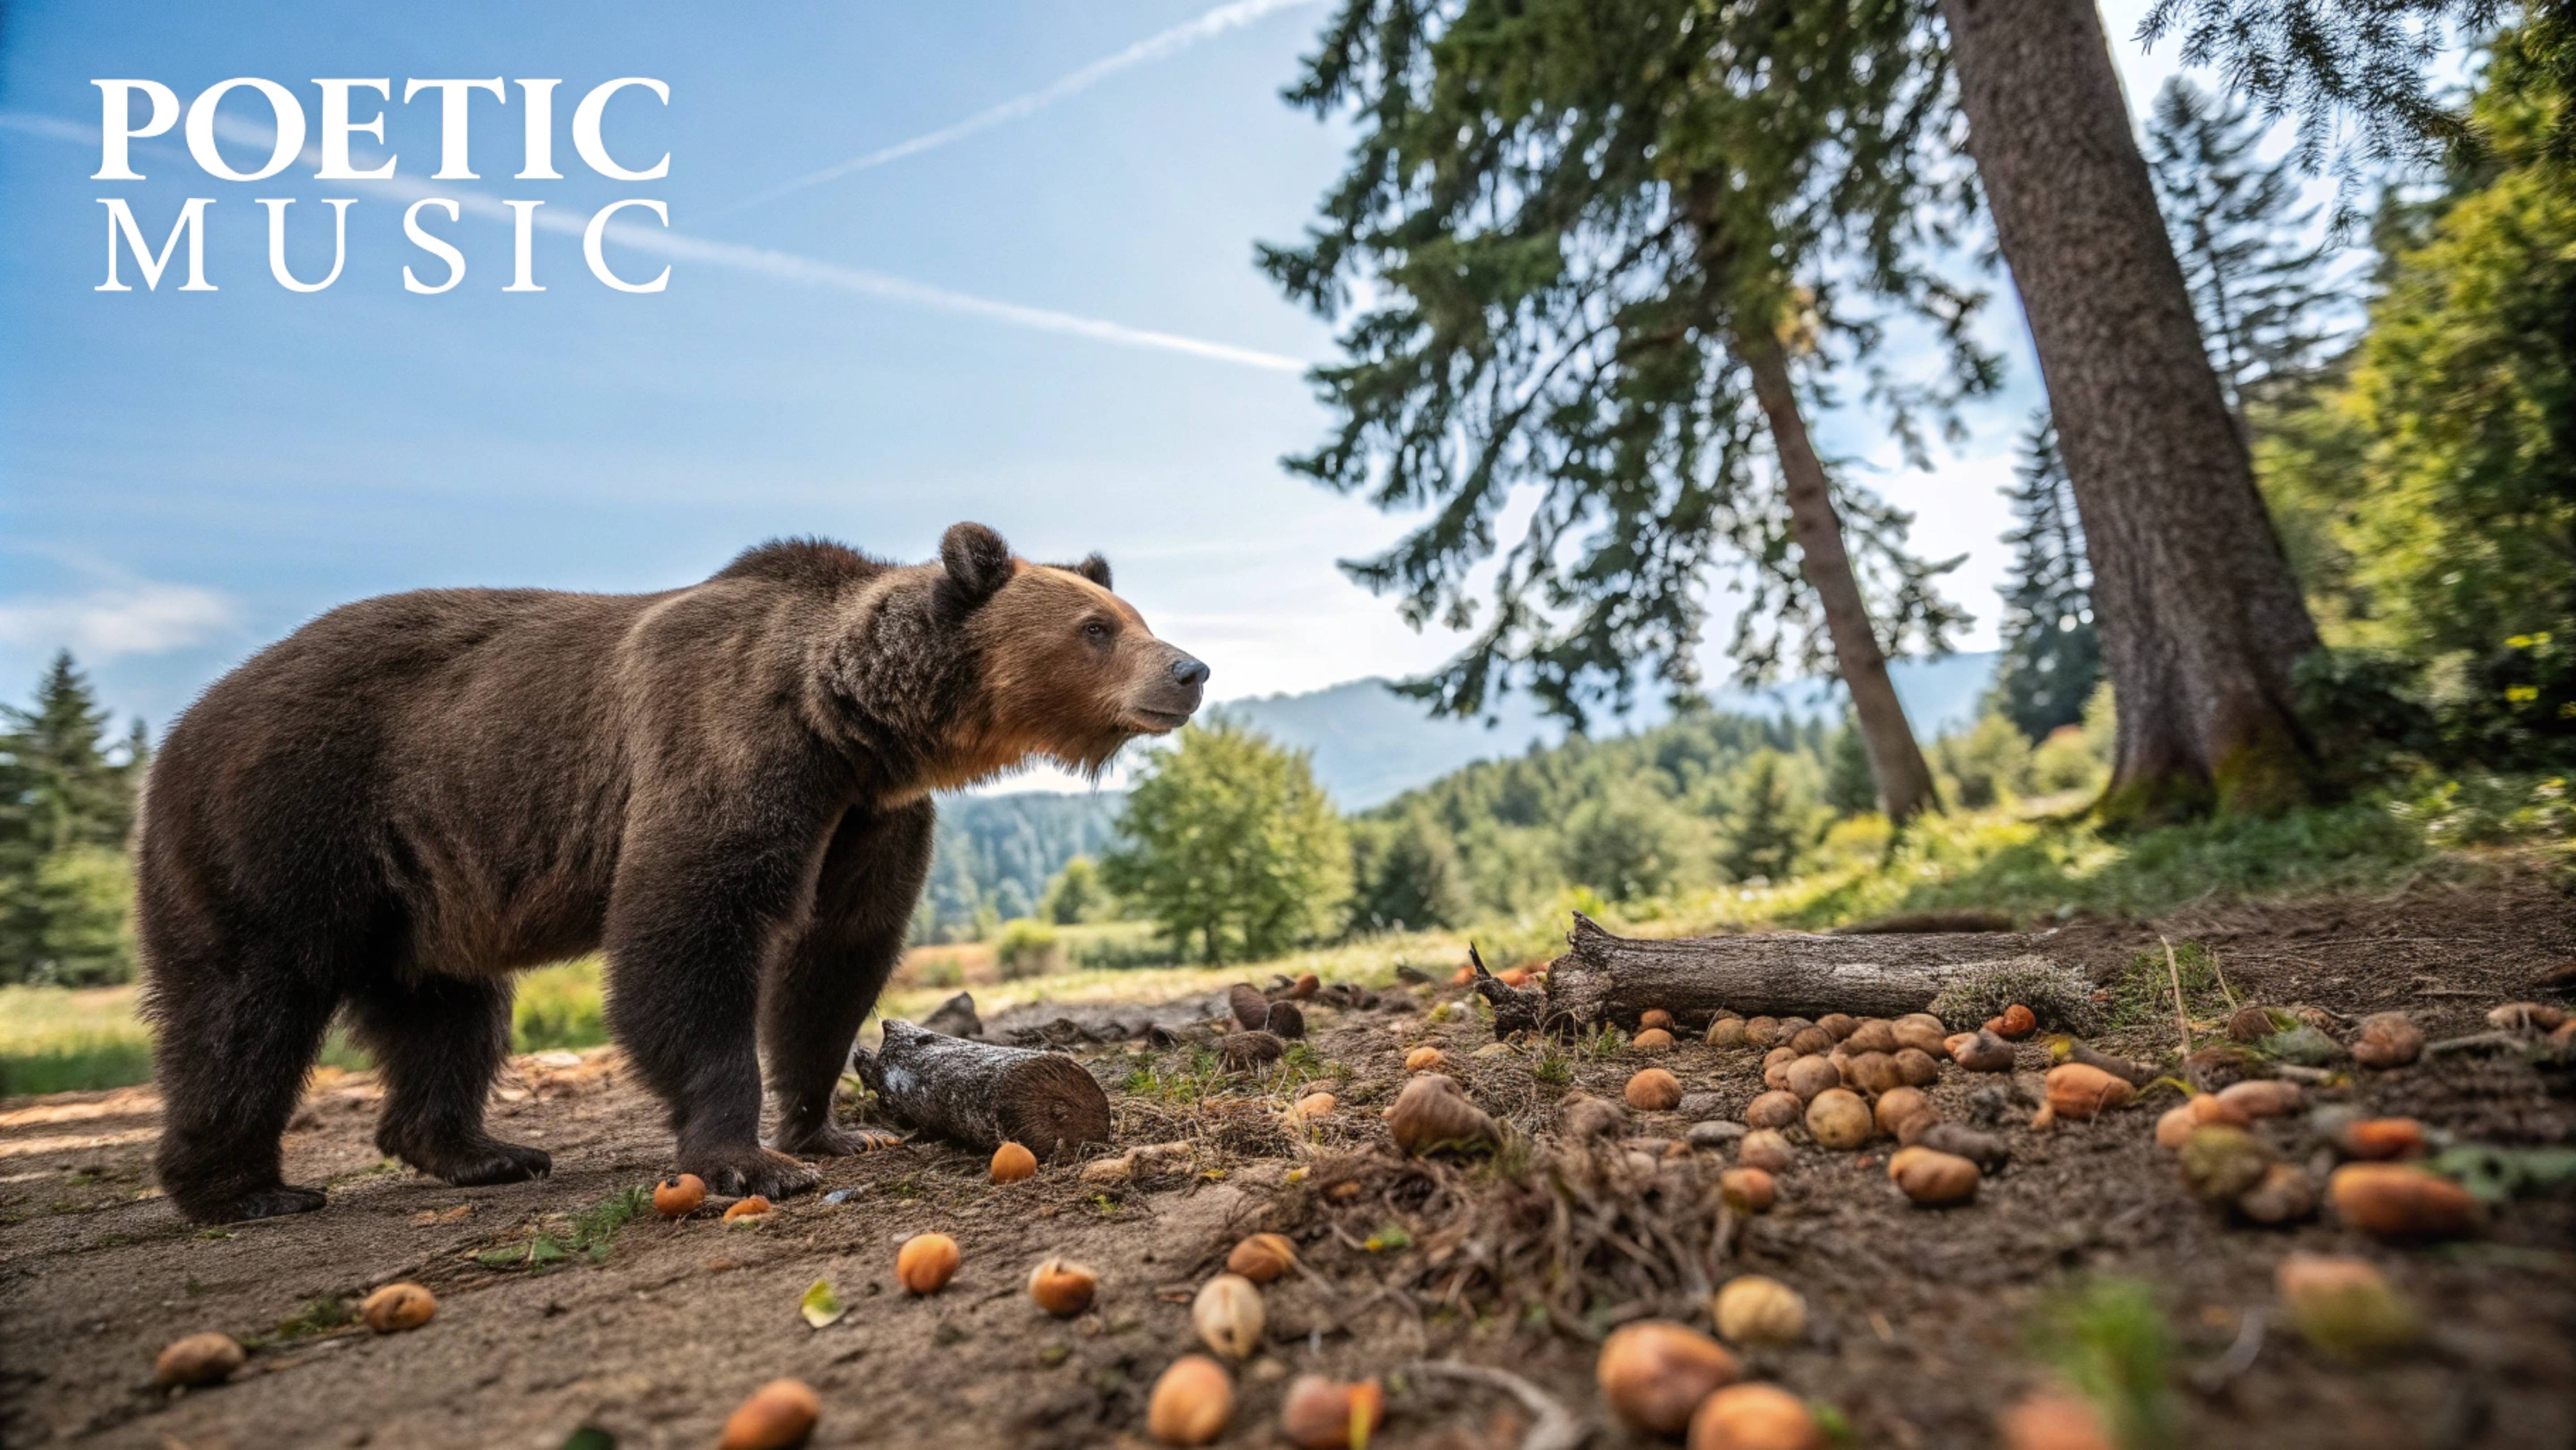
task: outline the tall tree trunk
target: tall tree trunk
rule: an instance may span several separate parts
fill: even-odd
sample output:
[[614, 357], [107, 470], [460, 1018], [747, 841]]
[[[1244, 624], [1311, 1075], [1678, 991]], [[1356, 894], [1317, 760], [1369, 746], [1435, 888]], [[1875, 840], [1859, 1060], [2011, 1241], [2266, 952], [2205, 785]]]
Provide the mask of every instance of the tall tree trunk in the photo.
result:
[[2100, 808], [2114, 818], [2167, 819], [2206, 810], [2270, 812], [2308, 798], [2314, 778], [2314, 747], [2293, 713], [2291, 667], [2318, 637], [2253, 479], [2248, 453], [2219, 389], [2140, 152], [2094, 0], [1941, 0], [1977, 170], [2036, 345], [2091, 556], [2096, 626], [2119, 706], [2115, 773]]
[[1767, 336], [1738, 339], [1736, 350], [1750, 372], [1756, 396], [1769, 422], [1805, 578], [1818, 595], [1843, 680], [1850, 694], [1878, 797], [1891, 820], [1900, 825], [1924, 810], [1940, 807], [1933, 780], [1890, 680], [1885, 659], [1851, 565], [1825, 473], [1809, 437], [1780, 344]]

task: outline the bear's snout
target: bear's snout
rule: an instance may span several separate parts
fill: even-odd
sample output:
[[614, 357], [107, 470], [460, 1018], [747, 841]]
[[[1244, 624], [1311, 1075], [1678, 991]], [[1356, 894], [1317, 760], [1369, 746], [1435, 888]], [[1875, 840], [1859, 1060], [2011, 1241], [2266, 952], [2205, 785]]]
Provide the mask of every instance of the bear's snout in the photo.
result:
[[1210, 669], [1205, 663], [1165, 644], [1168, 659], [1163, 670], [1149, 670], [1129, 709], [1135, 722], [1151, 734], [1165, 734], [1180, 727], [1199, 708]]

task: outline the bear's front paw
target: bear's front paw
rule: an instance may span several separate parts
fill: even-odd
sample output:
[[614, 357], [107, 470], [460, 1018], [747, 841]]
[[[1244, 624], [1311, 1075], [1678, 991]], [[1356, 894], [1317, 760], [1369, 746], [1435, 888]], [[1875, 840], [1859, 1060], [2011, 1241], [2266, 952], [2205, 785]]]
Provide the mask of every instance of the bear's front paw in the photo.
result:
[[741, 1196], [786, 1197], [818, 1186], [821, 1178], [820, 1172], [784, 1154], [753, 1145], [716, 1147], [682, 1152], [679, 1164], [680, 1172], [696, 1174], [712, 1193]]
[[907, 1146], [907, 1139], [887, 1130], [864, 1126], [845, 1127], [827, 1124], [804, 1132], [783, 1133], [773, 1145], [776, 1149], [800, 1157], [845, 1157]]

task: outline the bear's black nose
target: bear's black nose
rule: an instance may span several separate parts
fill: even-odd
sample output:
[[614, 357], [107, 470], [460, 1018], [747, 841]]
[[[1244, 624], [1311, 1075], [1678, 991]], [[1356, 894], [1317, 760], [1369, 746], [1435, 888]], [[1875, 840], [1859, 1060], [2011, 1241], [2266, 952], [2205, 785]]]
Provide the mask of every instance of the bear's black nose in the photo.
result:
[[1197, 659], [1184, 656], [1174, 661], [1171, 666], [1172, 678], [1183, 687], [1198, 687], [1209, 677], [1210, 667]]

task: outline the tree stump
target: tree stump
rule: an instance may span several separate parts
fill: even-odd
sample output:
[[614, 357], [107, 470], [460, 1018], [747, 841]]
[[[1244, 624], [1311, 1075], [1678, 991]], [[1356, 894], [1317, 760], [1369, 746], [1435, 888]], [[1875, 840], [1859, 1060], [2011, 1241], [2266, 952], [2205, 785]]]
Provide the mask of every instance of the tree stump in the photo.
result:
[[1007, 1140], [1021, 1143], [1042, 1159], [1059, 1156], [1084, 1143], [1105, 1142], [1111, 1138], [1111, 1115], [1105, 1094], [1089, 1072], [1068, 1055], [940, 1035], [904, 1020], [885, 1021], [879, 1050], [853, 1049], [852, 1067], [894, 1118], [937, 1136], [987, 1150]]
[[1836, 1012], [1871, 1018], [1932, 1010], [1956, 1027], [1973, 1027], [2016, 1000], [2063, 1027], [2080, 1027], [2089, 1010], [2090, 982], [2047, 956], [2039, 936], [2009, 932], [1866, 936], [1784, 933], [1669, 940], [1631, 939], [1614, 935], [1578, 912], [1567, 952], [1552, 963], [1546, 980], [1549, 1021], [1588, 1026], [1606, 1022], [1633, 1029], [1643, 1011], [1662, 1007], [1687, 1028], [1700, 1028], [1719, 1013], [1814, 1017]]

